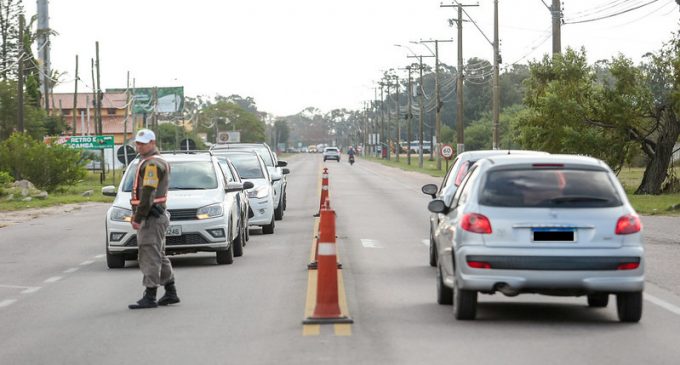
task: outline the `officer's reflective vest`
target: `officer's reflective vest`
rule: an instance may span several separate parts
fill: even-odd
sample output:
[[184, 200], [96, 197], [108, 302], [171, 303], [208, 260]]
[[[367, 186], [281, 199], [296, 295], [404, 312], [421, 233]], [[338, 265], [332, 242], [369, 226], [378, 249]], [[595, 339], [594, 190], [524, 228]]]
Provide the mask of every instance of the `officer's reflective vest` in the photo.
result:
[[[136, 171], [131, 197], [130, 204], [134, 207], [139, 205], [140, 201], [137, 195], [138, 187], [139, 176], [142, 165], [147, 161], [154, 158], [164, 161], [167, 168], [166, 174], [168, 174], [170, 169], [170, 165], [159, 155], [153, 155], [148, 157], [141, 160], [139, 166]], [[167, 200], [167, 195], [154, 198], [153, 203], [165, 203]]]

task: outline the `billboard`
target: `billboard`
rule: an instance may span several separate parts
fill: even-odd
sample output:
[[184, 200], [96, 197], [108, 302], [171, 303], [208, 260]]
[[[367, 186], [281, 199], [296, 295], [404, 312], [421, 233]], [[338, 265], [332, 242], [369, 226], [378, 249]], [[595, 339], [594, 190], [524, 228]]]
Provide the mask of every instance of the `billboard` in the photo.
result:
[[[131, 93], [134, 92], [133, 97], [133, 113], [141, 114], [154, 112], [154, 105], [153, 101], [154, 89], [156, 89], [158, 104], [155, 112], [160, 113], [175, 113], [183, 111], [184, 95], [182, 86], [177, 87], [172, 87], [140, 88], [130, 89]], [[127, 89], [106, 89], [106, 93], [124, 93]]]

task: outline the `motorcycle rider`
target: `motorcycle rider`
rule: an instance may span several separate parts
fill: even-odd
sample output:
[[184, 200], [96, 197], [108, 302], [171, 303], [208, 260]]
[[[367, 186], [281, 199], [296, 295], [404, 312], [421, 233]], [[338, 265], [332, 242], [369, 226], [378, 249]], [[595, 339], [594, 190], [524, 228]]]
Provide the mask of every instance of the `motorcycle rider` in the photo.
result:
[[347, 153], [349, 157], [349, 162], [352, 163], [354, 162], [354, 158], [355, 152], [354, 148], [351, 146], [349, 146]]

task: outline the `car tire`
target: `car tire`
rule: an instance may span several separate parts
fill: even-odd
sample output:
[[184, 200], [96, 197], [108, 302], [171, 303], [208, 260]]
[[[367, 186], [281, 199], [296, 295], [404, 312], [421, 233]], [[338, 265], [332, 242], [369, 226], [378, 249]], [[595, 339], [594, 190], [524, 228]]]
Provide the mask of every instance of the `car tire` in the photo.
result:
[[233, 249], [234, 251], [233, 242], [227, 250], [217, 251], [216, 254], [216, 260], [217, 264], [221, 265], [228, 264], [232, 264], [233, 262], [234, 254]]
[[125, 257], [122, 255], [115, 255], [108, 252], [106, 254], [106, 260], [108, 268], [112, 269], [123, 268], [125, 267]]
[[476, 316], [477, 298], [478, 291], [459, 289], [456, 278], [454, 285], [453, 294], [453, 309], [454, 317], [458, 320], [474, 320]]
[[594, 308], [602, 308], [607, 307], [609, 300], [609, 294], [607, 293], [597, 293], [595, 294], [591, 294], [587, 295], [587, 298], [588, 306]]
[[274, 211], [274, 219], [277, 220], [282, 220], [283, 218], [284, 213], [283, 208], [283, 201], [281, 200], [278, 205], [276, 209]]
[[438, 266], [436, 270], [436, 279], [437, 299], [437, 303], [441, 305], [449, 305], [453, 304], [453, 290], [445, 285], [443, 281], [443, 276], [441, 272], [441, 267]]
[[275, 219], [276, 218], [272, 217], [271, 223], [267, 225], [262, 226], [263, 235], [264, 234], [272, 234], [274, 233], [275, 225]]
[[232, 245], [234, 247], [233, 250], [233, 256], [238, 257], [242, 256], [243, 254], [244, 238], [243, 230], [239, 225], [239, 233], [237, 237], [234, 241]]
[[287, 208], [287, 195], [284, 189], [283, 198], [283, 210], [286, 210]]
[[438, 255], [436, 247], [436, 244], [433, 238], [433, 236], [431, 230], [430, 231], [430, 236], [429, 241], [430, 239], [429, 258], [429, 262], [430, 266], [435, 267], [437, 267], [438, 259]]
[[641, 319], [643, 303], [643, 297], [642, 292], [629, 292], [627, 293], [621, 293], [617, 294], [617, 311], [618, 317], [621, 322], [636, 323]]

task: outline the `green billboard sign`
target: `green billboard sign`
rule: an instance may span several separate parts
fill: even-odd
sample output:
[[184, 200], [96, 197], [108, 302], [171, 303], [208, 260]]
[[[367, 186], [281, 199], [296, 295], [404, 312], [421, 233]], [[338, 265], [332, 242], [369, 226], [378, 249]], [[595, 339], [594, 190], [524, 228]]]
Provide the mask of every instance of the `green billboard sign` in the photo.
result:
[[64, 145], [72, 148], [81, 149], [97, 149], [114, 148], [114, 136], [110, 135], [105, 135], [103, 136], [70, 136], [62, 137], [65, 139], [61, 139], [57, 143], [63, 142]]
[[[175, 113], [183, 111], [184, 95], [182, 86], [177, 87], [165, 87], [147, 88], [149, 87], [130, 89], [133, 100], [133, 112], [139, 114], [156, 112], [159, 113]], [[127, 89], [107, 89], [106, 93], [124, 93]], [[157, 101], [157, 105], [154, 109], [154, 89]]]

